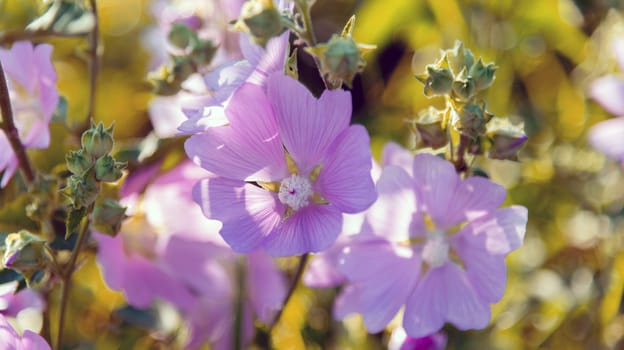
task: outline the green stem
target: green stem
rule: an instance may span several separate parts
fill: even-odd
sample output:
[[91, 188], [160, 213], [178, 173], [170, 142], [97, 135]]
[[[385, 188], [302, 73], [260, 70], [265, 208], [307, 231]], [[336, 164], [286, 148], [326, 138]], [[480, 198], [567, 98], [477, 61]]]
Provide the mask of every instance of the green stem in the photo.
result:
[[79, 255], [82, 245], [87, 235], [89, 226], [89, 219], [85, 217], [80, 230], [68, 264], [64, 270], [62, 276], [62, 293], [59, 314], [58, 332], [57, 336], [55, 349], [60, 350], [62, 345], [66, 311], [70, 293], [72, 277], [75, 267], [78, 255]]
[[1, 62], [0, 63], [0, 111], [1, 115], [0, 122], [0, 127], [5, 133], [18, 160], [21, 169], [27, 182], [32, 183], [35, 177], [34, 172], [25, 150], [24, 146], [19, 138], [19, 133], [15, 125], [9, 94], [6, 77]]
[[235, 306], [234, 333], [234, 344], [233, 349], [238, 350], [242, 349], [243, 346], [242, 341], [242, 337], [244, 302], [246, 290], [245, 275], [245, 261], [243, 256], [237, 261], [236, 268], [236, 276], [238, 288], [238, 293]]
[[271, 323], [269, 326], [268, 333], [270, 334], [271, 332], [280, 320], [284, 310], [292, 297], [296, 289], [297, 288], [305, 270], [306, 265], [310, 255], [308, 253], [301, 255], [299, 262], [293, 281], [290, 287], [283, 304], [282, 308], [278, 310]]
[[90, 83], [88, 115], [89, 120], [93, 118], [96, 94], [96, 89], [97, 77], [99, 66], [98, 48], [99, 44], [99, 27], [98, 14], [96, 0], [90, 0], [91, 9], [94, 17], [94, 25], [90, 34], [89, 41], [89, 69]]

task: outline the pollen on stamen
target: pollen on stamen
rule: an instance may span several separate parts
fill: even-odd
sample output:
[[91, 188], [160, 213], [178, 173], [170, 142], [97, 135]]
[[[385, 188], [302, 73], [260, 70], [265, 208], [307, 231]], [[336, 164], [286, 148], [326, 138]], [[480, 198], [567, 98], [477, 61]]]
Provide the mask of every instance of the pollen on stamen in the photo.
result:
[[291, 209], [297, 210], [309, 204], [309, 199], [313, 194], [311, 182], [307, 178], [294, 174], [282, 181], [279, 189], [278, 196], [279, 200], [284, 204], [288, 205]]

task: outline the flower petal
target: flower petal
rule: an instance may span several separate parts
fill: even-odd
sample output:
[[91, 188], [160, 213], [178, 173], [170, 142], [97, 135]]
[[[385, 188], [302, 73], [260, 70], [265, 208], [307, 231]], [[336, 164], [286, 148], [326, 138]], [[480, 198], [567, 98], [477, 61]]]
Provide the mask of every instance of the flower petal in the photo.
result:
[[233, 250], [240, 253], [248, 253], [257, 248], [262, 242], [265, 236], [278, 226], [282, 219], [281, 213], [285, 213], [285, 209], [274, 194], [256, 186], [239, 181], [221, 178], [210, 178], [198, 182], [193, 189], [193, 197], [208, 218], [222, 221], [223, 225], [220, 234]]
[[306, 175], [321, 162], [331, 144], [349, 125], [352, 110], [350, 93], [342, 90], [325, 90], [320, 99], [316, 99], [304, 85], [290, 77], [283, 74], [273, 74], [268, 80], [267, 86], [269, 98], [273, 104], [275, 111], [284, 145], [299, 167], [302, 174]]
[[464, 265], [467, 277], [471, 284], [482, 300], [491, 303], [496, 303], [502, 298], [506, 285], [506, 268], [504, 255], [492, 254], [487, 250], [486, 243], [487, 237], [484, 235], [455, 235], [452, 240], [452, 245]]
[[282, 274], [275, 265], [270, 257], [261, 251], [255, 251], [247, 256], [247, 266], [248, 296], [251, 302], [254, 312], [260, 321], [268, 324], [272, 319], [276, 311], [280, 309], [283, 305], [287, 292], [286, 282]]
[[410, 239], [410, 224], [416, 210], [416, 198], [413, 180], [404, 169], [398, 166], [385, 166], [377, 183], [378, 200], [366, 212], [367, 221], [373, 229], [373, 233], [396, 242]]
[[188, 139], [185, 144], [185, 149], [189, 157], [195, 162], [206, 169], [218, 175], [236, 180], [257, 181], [271, 181], [280, 180], [288, 174], [285, 157], [278, 130], [271, 107], [261, 88], [252, 84], [245, 84], [233, 96], [226, 110], [230, 126], [211, 128], [201, 134], [195, 135]]
[[413, 174], [415, 186], [418, 190], [418, 198], [419, 206], [433, 219], [434, 223], [442, 229], [455, 225], [457, 222], [450, 221], [448, 210], [452, 203], [456, 190], [458, 184], [460, 180], [452, 164], [444, 159], [428, 154], [419, 154], [415, 156], [413, 166]]
[[[601, 122], [595, 125], [590, 129], [588, 137], [590, 144], [598, 150], [614, 160], [624, 161], [624, 118], [615, 118]], [[623, 100], [624, 102], [624, 95], [622, 95]]]
[[498, 209], [494, 212], [470, 222], [457, 233], [457, 235], [486, 235], [485, 246], [489, 254], [496, 254], [505, 255], [516, 249], [523, 243], [528, 217], [528, 212], [526, 208], [521, 206], [511, 206], [506, 208]]
[[455, 194], [448, 208], [447, 217], [446, 221], [450, 223], [459, 223], [479, 217], [497, 209], [504, 201], [506, 196], [506, 190], [502, 186], [482, 177], [475, 176], [463, 180], [458, 183]]
[[328, 150], [327, 155], [323, 161], [319, 176], [314, 185], [317, 192], [344, 213], [355, 213], [365, 210], [376, 200], [376, 194], [370, 171], [372, 165], [368, 134], [365, 128], [359, 125], [353, 125], [342, 132]]
[[413, 168], [412, 163], [413, 165], [414, 156], [411, 152], [405, 149], [398, 144], [393, 142], [389, 142], [383, 147], [382, 154], [383, 166], [390, 165], [400, 166], [411, 176]]
[[[253, 54], [246, 53], [246, 50], [241, 43], [241, 47], [243, 54], [255, 68], [247, 79], [248, 82], [262, 86], [266, 84], [268, 76], [275, 72], [282, 72], [285, 65], [286, 57], [288, 53], [289, 38], [290, 32], [286, 31], [278, 37], [271, 38], [266, 45], [266, 50], [252, 43], [251, 44], [261, 49], [259, 56], [249, 57]], [[247, 38], [250, 36], [241, 35], [241, 38]]]
[[355, 286], [351, 285], [347, 285], [340, 293], [337, 297], [334, 304], [333, 311], [333, 318], [341, 320], [352, 314], [360, 312], [359, 305], [359, 299], [358, 290]]
[[2, 63], [7, 76], [16, 81], [24, 89], [30, 93], [34, 93], [36, 88], [37, 80], [36, 64], [33, 45], [28, 41], [18, 41], [13, 44], [10, 50], [0, 48], [0, 60]]
[[398, 246], [382, 239], [374, 239], [349, 246], [344, 249], [340, 268], [352, 285], [357, 287], [357, 292], [359, 299], [358, 311], [362, 313], [367, 330], [372, 333], [379, 332], [385, 328], [406, 301], [415, 286], [419, 276], [420, 264], [420, 257], [414, 254], [411, 248]]
[[618, 77], [612, 75], [608, 75], [595, 80], [589, 87], [589, 95], [601, 105], [606, 110], [610, 113], [617, 116], [624, 116], [624, 80]]
[[447, 263], [439, 269], [443, 270], [439, 272], [444, 278], [445, 287], [443, 291], [447, 304], [447, 312], [446, 317], [448, 321], [452, 323], [461, 330], [485, 328], [488, 324], [490, 319], [490, 308], [489, 303], [481, 300], [476, 292], [472, 287], [467, 275], [459, 266], [454, 263]]
[[342, 223], [342, 215], [334, 205], [316, 205], [312, 204], [300, 209], [286, 219], [273, 231], [265, 238], [263, 244], [268, 253], [273, 256], [286, 256], [297, 255], [312, 252], [318, 252], [326, 249], [334, 243], [339, 233]]

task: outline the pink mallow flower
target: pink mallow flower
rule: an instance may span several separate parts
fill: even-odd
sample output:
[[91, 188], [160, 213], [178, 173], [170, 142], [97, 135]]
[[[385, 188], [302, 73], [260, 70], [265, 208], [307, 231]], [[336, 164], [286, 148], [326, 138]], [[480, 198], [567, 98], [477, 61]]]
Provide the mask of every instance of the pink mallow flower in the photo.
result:
[[6, 350], [47, 350], [51, 349], [49, 345], [41, 336], [31, 331], [27, 330], [20, 336], [16, 330], [11, 325], [4, 316], [5, 315], [0, 314], [0, 348]]
[[167, 301], [176, 307], [187, 321], [191, 336], [186, 347], [190, 349], [198, 348], [207, 341], [215, 349], [231, 349], [233, 342], [236, 301], [238, 297], [237, 276], [237, 264], [242, 263], [246, 278], [246, 294], [244, 298], [242, 337], [244, 344], [253, 337], [253, 316], [266, 323], [281, 306], [286, 293], [286, 286], [282, 275], [267, 255], [259, 251], [248, 256], [246, 261], [240, 262], [240, 257], [233, 253], [218, 234], [221, 223], [206, 219], [192, 198], [191, 191], [193, 184], [207, 175], [206, 171], [188, 161], [162, 174], [158, 173], [158, 167], [154, 166], [130, 177], [122, 190], [122, 203], [128, 206], [129, 218], [125, 221], [116, 237], [95, 233], [94, 237], [99, 243], [98, 260], [102, 268], [105, 281], [113, 289], [123, 291], [129, 304], [138, 308], [147, 308], [157, 299]]
[[[10, 50], [0, 48], [0, 57], [7, 80], [14, 119], [22, 144], [27, 148], [45, 148], [49, 145], [50, 137], [48, 126], [58, 103], [59, 97], [56, 87], [57, 76], [51, 61], [52, 45], [42, 44], [34, 46], [29, 41], [20, 41], [13, 44]], [[0, 187], [5, 187], [18, 167], [19, 163], [4, 132], [0, 131], [0, 171], [4, 171], [0, 181]]]
[[[589, 95], [603, 107], [608, 112], [618, 117], [598, 123], [591, 128], [588, 135], [589, 141], [592, 146], [609, 157], [620, 162], [624, 167], [624, 77], [620, 74], [618, 75], [607, 75], [596, 80], [589, 86]], [[624, 38], [620, 38], [615, 40], [613, 45], [619, 70], [624, 72]]]
[[246, 253], [262, 247], [272, 256], [286, 256], [320, 251], [327, 248], [336, 240], [342, 226], [342, 213], [356, 213], [366, 209], [375, 201], [376, 195], [370, 173], [371, 161], [368, 133], [364, 127], [357, 125], [349, 126], [352, 107], [350, 93], [342, 90], [325, 91], [318, 100], [299, 82], [282, 74], [274, 74], [268, 79], [266, 95], [262, 88], [253, 84], [245, 84], [235, 93], [226, 109], [229, 125], [209, 129], [188, 139], [184, 145], [190, 159], [218, 176], [200, 181], [194, 188], [194, 197], [208, 218], [219, 220], [224, 224], [220, 232], [227, 243], [237, 252]]
[[348, 282], [336, 302], [334, 313], [339, 320], [351, 313], [361, 313], [368, 331], [375, 333], [383, 330], [404, 305], [403, 327], [409, 337], [418, 338], [432, 334], [448, 322], [463, 330], [485, 328], [490, 321], [490, 304], [497, 302], [502, 297], [506, 283], [505, 255], [522, 245], [527, 219], [527, 209], [520, 206], [499, 208], [507, 194], [502, 186], [480, 177], [459, 178], [450, 162], [429, 154], [419, 154], [414, 157], [410, 174], [403, 166], [386, 165], [377, 183], [379, 199], [366, 213], [365, 225], [369, 231], [343, 248], [338, 268]]

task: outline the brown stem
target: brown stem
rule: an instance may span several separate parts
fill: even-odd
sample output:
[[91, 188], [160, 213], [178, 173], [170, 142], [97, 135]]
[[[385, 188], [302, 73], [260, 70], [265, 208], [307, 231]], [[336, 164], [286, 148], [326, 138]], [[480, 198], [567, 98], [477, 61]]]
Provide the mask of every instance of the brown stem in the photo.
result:
[[458, 173], [465, 172], [467, 169], [467, 165], [465, 159], [465, 154], [468, 147], [471, 142], [471, 137], [461, 134], [460, 135], [460, 139], [459, 144], [457, 150], [457, 156], [454, 163], [455, 164], [455, 168]]
[[271, 323], [269, 326], [268, 333], [270, 334], [273, 329], [279, 321], [283, 313], [283, 311], [292, 297], [302, 277], [305, 270], [306, 265], [309, 258], [309, 253], [301, 255], [299, 262], [293, 281], [290, 287], [283, 304], [282, 308], [278, 310]]
[[71, 33], [59, 32], [51, 30], [37, 30], [35, 31], [9, 31], [0, 33], [0, 45], [4, 45], [12, 43], [18, 41], [22, 40], [35, 41], [51, 37], [79, 38], [83, 38], [89, 34], [88, 32]]
[[90, 0], [91, 9], [94, 16], [94, 26], [90, 35], [89, 42], [89, 53], [90, 59], [89, 63], [90, 85], [90, 94], [88, 114], [88, 118], [93, 118], [95, 99], [97, 76], [99, 65], [98, 49], [99, 43], [99, 24], [96, 0]]
[[0, 111], [2, 118], [0, 118], [0, 127], [5, 133], [18, 160], [21, 169], [27, 182], [31, 184], [34, 180], [34, 172], [25, 150], [24, 146], [19, 138], [19, 134], [15, 125], [6, 78], [1, 62], [0, 63]]
[[59, 312], [59, 317], [58, 330], [55, 349], [60, 350], [62, 345], [66, 311], [70, 293], [72, 277], [75, 267], [77, 259], [81, 249], [81, 247], [88, 233], [89, 220], [85, 219], [78, 234], [78, 237], [74, 247], [68, 264], [63, 271], [61, 278], [62, 278], [62, 291], [61, 302]]

